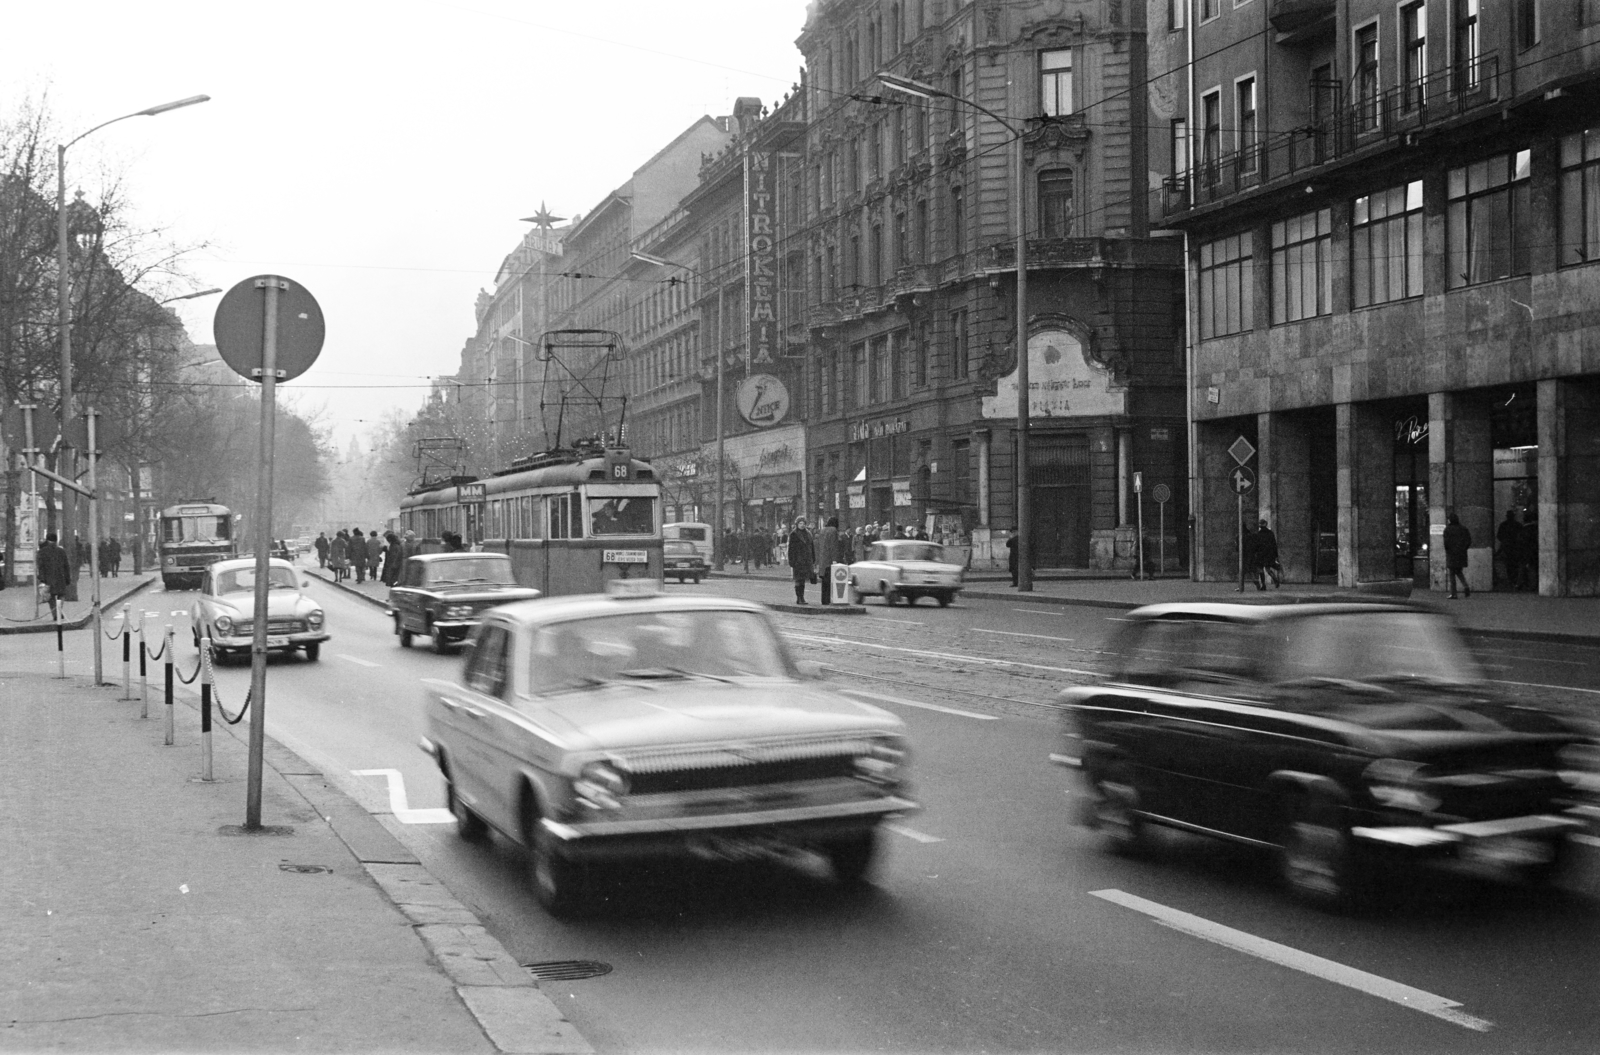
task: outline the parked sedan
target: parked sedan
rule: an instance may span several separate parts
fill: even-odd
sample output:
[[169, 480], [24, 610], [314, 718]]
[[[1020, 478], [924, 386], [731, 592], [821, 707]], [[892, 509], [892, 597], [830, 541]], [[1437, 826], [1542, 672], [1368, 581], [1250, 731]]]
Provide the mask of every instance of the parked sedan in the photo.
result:
[[845, 885], [863, 880], [874, 857], [880, 822], [916, 809], [904, 791], [905, 729], [893, 714], [842, 696], [793, 662], [762, 605], [706, 596], [666, 596], [648, 579], [652, 591], [640, 596], [589, 595], [510, 605], [488, 612], [457, 680], [425, 682], [423, 747], [439, 764], [460, 835], [474, 839], [491, 827], [527, 849], [531, 881], [539, 902], [556, 915], [582, 905], [592, 869], [605, 862], [673, 857], [727, 860], [818, 851]]
[[663, 561], [664, 575], [676, 578], [681, 583], [688, 577], [696, 584], [700, 583], [701, 579], [709, 574], [709, 565], [694, 543], [686, 540], [665, 540], [663, 544]]
[[464, 639], [478, 626], [483, 612], [497, 605], [540, 597], [540, 591], [515, 584], [510, 559], [505, 554], [478, 552], [446, 552], [411, 556], [405, 563], [399, 580], [390, 590], [387, 607], [402, 648], [410, 648], [415, 634], [430, 636], [436, 651], [444, 653]]
[[[198, 595], [191, 609], [191, 629], [197, 647], [202, 637], [211, 639], [214, 654], [248, 653], [253, 644], [256, 559], [252, 557], [219, 561], [207, 567]], [[301, 590], [310, 584], [287, 561], [277, 558], [269, 560], [267, 648], [272, 651], [303, 651], [308, 661], [318, 660], [321, 643], [330, 639], [321, 605]]]
[[889, 605], [897, 605], [902, 598], [913, 605], [920, 596], [934, 597], [941, 607], [949, 605], [962, 588], [963, 567], [947, 559], [944, 547], [936, 543], [907, 539], [878, 541], [870, 546], [865, 559], [849, 565], [849, 583], [856, 596], [879, 595]]
[[1594, 728], [1504, 697], [1484, 681], [1474, 657], [1448, 617], [1414, 604], [1376, 603], [1190, 603], [1154, 605], [1132, 612], [1111, 647], [1112, 674], [1104, 684], [1067, 691], [1065, 740], [1053, 760], [1079, 769], [1093, 798], [1091, 821], [1120, 852], [1144, 849], [1152, 826], [1165, 826], [1274, 851], [1286, 886], [1304, 899], [1327, 906], [1352, 906], [1379, 892], [1382, 866], [1435, 861], [1496, 878], [1544, 882], [1556, 875], [1569, 852], [1569, 834], [1586, 827], [1595, 766]]

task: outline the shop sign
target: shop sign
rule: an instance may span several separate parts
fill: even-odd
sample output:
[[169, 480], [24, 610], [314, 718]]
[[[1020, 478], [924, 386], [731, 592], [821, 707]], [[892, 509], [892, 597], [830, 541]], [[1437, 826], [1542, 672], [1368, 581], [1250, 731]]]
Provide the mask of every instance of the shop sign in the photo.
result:
[[754, 364], [773, 363], [772, 350], [776, 343], [775, 287], [776, 281], [776, 260], [773, 219], [774, 196], [772, 167], [774, 156], [772, 152], [747, 151], [745, 169], [746, 215], [747, 219], [746, 292], [748, 335], [745, 357], [747, 371]]
[[1395, 422], [1395, 443], [1408, 443], [1414, 445], [1426, 442], [1429, 432], [1429, 421], [1413, 416]]
[[751, 425], [764, 428], [778, 424], [786, 418], [790, 405], [790, 397], [786, 387], [780, 379], [773, 375], [763, 373], [746, 377], [739, 385], [735, 394], [736, 405], [741, 417]]
[[848, 507], [852, 509], [866, 509], [866, 497], [864, 493], [858, 492], [853, 492], [848, 495]]
[[1493, 456], [1493, 478], [1498, 480], [1503, 479], [1527, 479], [1536, 478], [1538, 474], [1537, 467], [1538, 447], [1495, 449]]
[[[1089, 360], [1077, 338], [1065, 330], [1053, 329], [1034, 334], [1028, 341], [1029, 385], [1029, 418], [1054, 418], [1126, 414], [1126, 392], [1112, 389], [1110, 371]], [[1014, 372], [997, 380], [996, 395], [982, 397], [982, 417], [990, 419], [1015, 418], [1017, 409], [1018, 375]]]
[[903, 434], [910, 432], [910, 421], [900, 418], [889, 420], [852, 422], [849, 427], [849, 442], [862, 442], [870, 438], [874, 439]]
[[908, 507], [912, 505], [911, 485], [909, 480], [894, 480], [892, 484], [892, 505], [896, 507]]

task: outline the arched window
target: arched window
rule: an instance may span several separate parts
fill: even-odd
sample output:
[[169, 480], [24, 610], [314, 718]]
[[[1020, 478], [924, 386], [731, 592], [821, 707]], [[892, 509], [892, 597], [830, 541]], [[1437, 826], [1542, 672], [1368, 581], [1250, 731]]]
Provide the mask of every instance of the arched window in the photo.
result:
[[1075, 185], [1074, 174], [1071, 169], [1052, 169], [1040, 173], [1038, 178], [1039, 226], [1041, 237], [1050, 238], [1071, 238], [1075, 214]]

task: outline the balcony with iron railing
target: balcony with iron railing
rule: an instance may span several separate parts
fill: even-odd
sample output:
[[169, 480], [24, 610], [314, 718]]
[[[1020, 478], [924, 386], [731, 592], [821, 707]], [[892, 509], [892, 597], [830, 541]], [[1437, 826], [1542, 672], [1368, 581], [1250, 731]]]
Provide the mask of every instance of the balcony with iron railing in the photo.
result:
[[1245, 148], [1200, 162], [1185, 174], [1163, 181], [1162, 215], [1168, 219], [1242, 194], [1303, 177], [1323, 167], [1381, 151], [1412, 134], [1443, 126], [1499, 104], [1504, 95], [1498, 56], [1490, 53], [1467, 65], [1439, 71], [1419, 80], [1354, 100], [1339, 107], [1323, 121], [1268, 136]]

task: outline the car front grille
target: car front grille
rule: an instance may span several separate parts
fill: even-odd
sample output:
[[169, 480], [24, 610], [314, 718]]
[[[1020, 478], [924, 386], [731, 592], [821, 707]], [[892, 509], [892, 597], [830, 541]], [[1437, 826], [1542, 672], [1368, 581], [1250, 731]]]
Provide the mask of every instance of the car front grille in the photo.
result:
[[[278, 635], [304, 632], [306, 628], [305, 620], [295, 619], [269, 619], [268, 626], [268, 635]], [[253, 632], [253, 621], [248, 620], [234, 623], [234, 636], [248, 635]]]
[[847, 777], [855, 775], [855, 758], [871, 749], [867, 738], [799, 738], [724, 745], [701, 745], [626, 753], [612, 760], [630, 775], [630, 790], [633, 795], [695, 791]]

